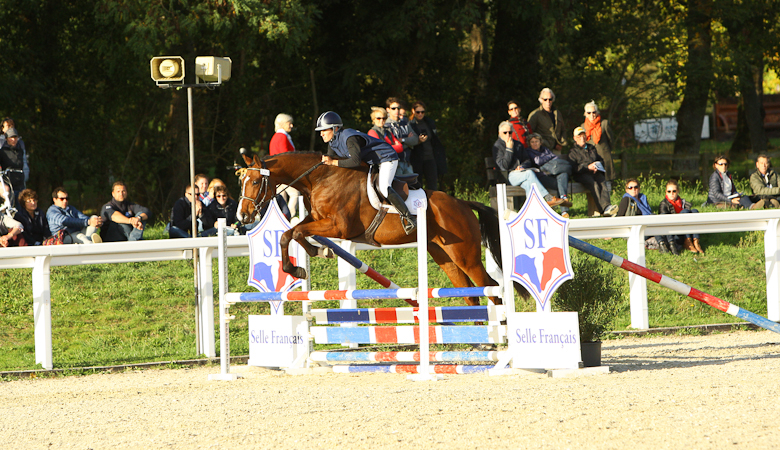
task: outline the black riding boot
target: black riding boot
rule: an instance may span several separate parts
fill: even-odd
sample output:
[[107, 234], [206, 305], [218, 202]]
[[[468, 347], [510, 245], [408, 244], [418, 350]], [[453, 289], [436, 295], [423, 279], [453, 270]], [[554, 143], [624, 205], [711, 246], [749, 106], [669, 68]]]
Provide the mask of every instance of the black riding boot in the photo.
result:
[[391, 187], [388, 187], [388, 193], [387, 200], [398, 210], [405, 233], [408, 235], [412, 234], [416, 228], [416, 223], [405, 203], [398, 193]]

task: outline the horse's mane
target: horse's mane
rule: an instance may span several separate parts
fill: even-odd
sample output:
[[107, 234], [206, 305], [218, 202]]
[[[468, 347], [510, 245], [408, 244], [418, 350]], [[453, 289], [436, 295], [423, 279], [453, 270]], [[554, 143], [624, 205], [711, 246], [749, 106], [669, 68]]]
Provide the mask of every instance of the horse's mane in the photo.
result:
[[[286, 159], [288, 158], [293, 159], [297, 159], [308, 160], [308, 159], [316, 156], [317, 160], [321, 159], [323, 153], [316, 151], [299, 151], [295, 150], [297, 151], [281, 153], [276, 155], [269, 155], [262, 158], [263, 161], [267, 161], [273, 159]], [[369, 169], [367, 164], [362, 164], [359, 166], [351, 169], [367, 173]], [[334, 168], [331, 166], [327, 166], [325, 167]]]

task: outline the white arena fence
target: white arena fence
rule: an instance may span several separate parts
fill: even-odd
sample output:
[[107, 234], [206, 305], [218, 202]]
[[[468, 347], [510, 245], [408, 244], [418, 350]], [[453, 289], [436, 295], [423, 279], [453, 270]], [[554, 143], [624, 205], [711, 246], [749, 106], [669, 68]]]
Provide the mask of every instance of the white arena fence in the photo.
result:
[[[216, 357], [214, 333], [214, 290], [212, 274], [212, 263], [218, 244], [218, 237], [201, 238], [152, 240], [136, 242], [104, 243], [97, 245], [72, 245], [7, 248], [0, 249], [0, 269], [31, 268], [35, 335], [35, 361], [45, 369], [53, 369], [52, 349], [50, 267], [58, 266], [177, 260], [192, 259], [193, 248], [199, 252], [199, 294], [200, 310], [199, 323], [201, 352], [208, 357]], [[780, 214], [780, 210], [760, 210], [673, 215], [665, 215], [579, 219], [570, 221], [569, 234], [579, 239], [627, 238], [627, 259], [638, 264], [645, 265], [644, 237], [653, 235], [706, 234], [730, 232], [764, 231], [767, 304], [767, 318], [780, 323]], [[629, 273], [631, 320], [632, 329], [649, 329], [646, 279]], [[356, 289], [356, 269], [339, 259], [338, 289]], [[228, 257], [250, 255], [246, 236], [227, 237]], [[378, 248], [363, 244], [336, 240], [341, 247], [353, 254], [359, 250], [379, 250], [399, 248], [416, 248], [416, 243]], [[485, 259], [495, 280], [501, 282], [502, 278], [493, 263], [492, 256]], [[342, 300], [340, 307], [355, 308], [356, 304], [351, 300]]]

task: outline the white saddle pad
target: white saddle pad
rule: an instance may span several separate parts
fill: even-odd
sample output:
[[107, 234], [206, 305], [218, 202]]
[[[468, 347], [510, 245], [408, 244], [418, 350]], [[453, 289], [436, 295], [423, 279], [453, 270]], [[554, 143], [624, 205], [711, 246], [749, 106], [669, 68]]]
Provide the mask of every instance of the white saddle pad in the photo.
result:
[[[407, 207], [412, 215], [416, 215], [418, 207], [422, 206], [427, 208], [427, 197], [423, 189], [416, 190], [410, 190], [409, 195], [405, 202]], [[378, 210], [382, 205], [371, 183], [371, 173], [368, 174], [366, 187], [370, 203], [374, 209]], [[387, 208], [387, 212], [393, 214], [398, 214], [397, 209], [391, 205], [386, 205], [383, 207]]]

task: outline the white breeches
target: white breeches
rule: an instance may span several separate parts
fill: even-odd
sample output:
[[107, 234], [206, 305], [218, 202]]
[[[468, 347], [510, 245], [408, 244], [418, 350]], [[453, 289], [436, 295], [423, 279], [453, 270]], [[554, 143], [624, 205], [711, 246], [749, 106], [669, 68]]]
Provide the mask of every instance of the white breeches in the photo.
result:
[[379, 164], [378, 183], [378, 187], [383, 196], [387, 199], [388, 193], [388, 188], [391, 184], [394, 178], [398, 164], [398, 160], [394, 160], [392, 161], [387, 161]]

